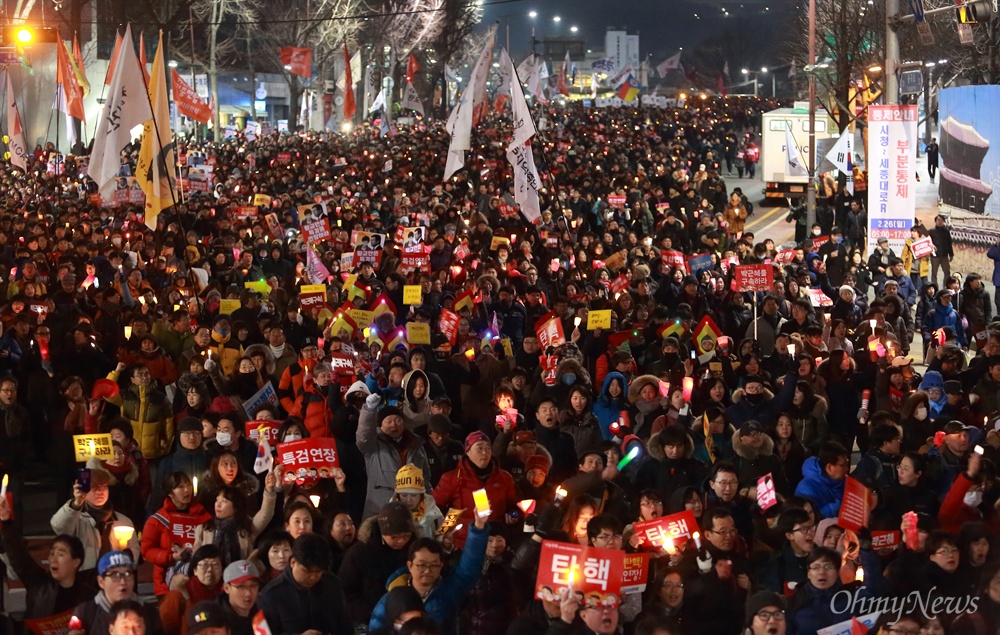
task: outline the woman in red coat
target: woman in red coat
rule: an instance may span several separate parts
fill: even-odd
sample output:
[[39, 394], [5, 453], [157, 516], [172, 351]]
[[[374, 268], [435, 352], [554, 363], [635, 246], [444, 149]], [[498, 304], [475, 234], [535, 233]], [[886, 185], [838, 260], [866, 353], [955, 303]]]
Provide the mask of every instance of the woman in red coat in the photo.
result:
[[[938, 516], [941, 529], [956, 535], [964, 523], [974, 521], [984, 521], [992, 531], [998, 530], [998, 520], [990, 505], [982, 506], [983, 496], [984, 479], [978, 476], [983, 455], [973, 452], [969, 454], [967, 469], [958, 475], [942, 503]], [[982, 508], [988, 509], [987, 515], [983, 513]]]
[[433, 491], [433, 497], [443, 512], [451, 508], [466, 510], [460, 521], [462, 528], [453, 535], [455, 545], [461, 548], [465, 542], [467, 529], [472, 522], [475, 511], [473, 492], [482, 489], [486, 490], [491, 509], [490, 521], [504, 522], [507, 512], [516, 510], [517, 496], [512, 475], [499, 467], [498, 461], [493, 458], [491, 442], [486, 434], [477, 430], [467, 436], [465, 442], [465, 455], [457, 468], [443, 474], [437, 486]]
[[[141, 537], [141, 553], [144, 559], [154, 564], [153, 578], [155, 595], [160, 598], [169, 591], [166, 576], [167, 570], [182, 559], [186, 552], [189, 557], [194, 540], [194, 528], [210, 519], [210, 515], [194, 497], [194, 488], [190, 477], [184, 472], [174, 472], [166, 477], [164, 481], [165, 490], [169, 492], [162, 507], [146, 521]], [[187, 536], [183, 537], [184, 548], [179, 544], [182, 539], [174, 539], [173, 532], [175, 525], [178, 530], [182, 527], [188, 527]]]

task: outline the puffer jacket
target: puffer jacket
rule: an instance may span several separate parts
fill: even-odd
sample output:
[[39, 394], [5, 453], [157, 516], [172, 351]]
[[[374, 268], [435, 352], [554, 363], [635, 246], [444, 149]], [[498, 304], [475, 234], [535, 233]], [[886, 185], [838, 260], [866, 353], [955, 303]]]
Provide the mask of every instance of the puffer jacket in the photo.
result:
[[761, 435], [762, 441], [760, 448], [755, 449], [746, 444], [741, 435], [737, 434], [732, 437], [732, 447], [735, 455], [730, 461], [737, 470], [740, 488], [756, 487], [759, 479], [767, 474], [771, 474], [775, 489], [778, 494], [786, 497], [792, 494], [792, 487], [790, 486], [781, 461], [774, 454], [774, 442], [769, 435]]
[[219, 365], [223, 375], [228, 376], [232, 375], [242, 354], [242, 347], [235, 338], [231, 334], [223, 336], [213, 329], [211, 335], [212, 342], [209, 349], [211, 352], [211, 359]]
[[[429, 422], [431, 414], [430, 383], [428, 376], [421, 370], [411, 370], [403, 377], [402, 386], [405, 395], [401, 408], [404, 415], [405, 425], [412, 430], [426, 426]], [[425, 389], [424, 394], [419, 400], [413, 395], [414, 380], [419, 377], [423, 378]]]
[[367, 495], [363, 515], [367, 516], [377, 513], [380, 508], [390, 501], [395, 491], [395, 477], [398, 470], [405, 464], [412, 464], [420, 468], [424, 474], [430, 474], [430, 467], [428, 462], [423, 440], [408, 430], [404, 430], [402, 437], [397, 443], [380, 431], [377, 411], [366, 404], [361, 410], [356, 437], [356, 445], [363, 455], [365, 462], [365, 470], [368, 476]]
[[332, 437], [330, 425], [336, 411], [340, 404], [340, 386], [333, 380], [325, 387], [325, 391], [313, 382], [313, 377], [309, 376], [304, 382], [303, 389], [296, 399], [294, 409], [290, 414], [302, 418], [308, 430], [311, 437]]
[[803, 465], [803, 479], [795, 489], [795, 495], [804, 497], [812, 502], [823, 518], [837, 517], [843, 496], [846, 481], [834, 481], [824, 474], [817, 457], [809, 457]]
[[649, 488], [656, 489], [665, 499], [673, 492], [684, 487], [695, 487], [700, 488], [708, 474], [708, 466], [693, 457], [694, 451], [694, 444], [689, 433], [686, 438], [684, 457], [672, 460], [667, 458], [659, 441], [659, 435], [651, 437], [645, 444], [647, 459], [640, 464], [635, 479], [635, 489], [640, 491]]
[[[84, 546], [85, 556], [79, 571], [94, 569], [102, 551], [102, 537], [96, 521], [86, 510], [86, 504], [83, 508], [75, 509], [72, 498], [58, 509], [51, 519], [50, 524], [54, 534], [67, 534], [75, 536], [80, 539]], [[134, 522], [123, 514], [115, 512], [112, 517], [112, 525], [111, 534], [113, 537], [114, 528], [119, 526], [135, 528]], [[132, 552], [133, 559], [137, 561], [140, 553], [137, 533], [133, 533], [127, 544], [127, 549]]]
[[730, 461], [734, 455], [734, 444], [737, 436], [736, 429], [728, 423], [722, 433], [712, 435], [715, 462], [711, 458], [706, 443], [706, 437], [701, 417], [692, 427], [691, 432], [695, 447], [693, 458], [709, 465], [719, 461]]
[[[132, 426], [135, 438], [145, 459], [158, 459], [166, 454], [174, 439], [174, 423], [170, 403], [163, 392], [147, 387], [131, 385], [118, 394], [105, 400], [119, 407], [122, 415], [128, 419]], [[113, 370], [106, 378], [118, 382], [118, 373]]]
[[345, 594], [352, 620], [356, 624], [367, 623], [375, 606], [384, 593], [386, 581], [393, 572], [405, 565], [410, 544], [418, 538], [412, 536], [409, 543], [398, 549], [393, 549], [384, 542], [375, 516], [369, 516], [359, 527], [357, 540], [346, 552], [337, 574], [344, 586]]
[[[166, 571], [174, 562], [172, 548], [175, 542], [171, 531], [175, 521], [183, 520], [185, 524], [193, 524], [200, 525], [209, 520], [210, 516], [203, 506], [195, 500], [186, 512], [180, 512], [168, 496], [158, 511], [147, 519], [142, 533], [141, 552], [143, 559], [154, 564], [153, 578], [155, 595], [160, 598], [169, 591], [166, 579]], [[188, 538], [193, 545], [193, 535]]]
[[792, 403], [798, 373], [794, 372], [787, 375], [777, 395], [771, 396], [769, 391], [765, 390], [763, 398], [757, 404], [751, 404], [741, 390], [735, 391], [733, 397], [733, 405], [727, 409], [727, 414], [731, 423], [737, 428], [747, 421], [755, 420], [765, 425], [776, 419], [778, 415]]
[[[629, 410], [627, 399], [629, 389], [628, 382], [623, 374], [616, 371], [607, 374], [602, 383], [600, 394], [594, 403], [592, 409], [600, 428], [603, 439], [607, 440], [611, 438], [610, 425], [619, 419], [620, 412]], [[622, 388], [622, 392], [617, 399], [611, 397], [608, 390], [612, 380], [618, 380]]]
[[507, 512], [514, 510], [518, 500], [513, 477], [507, 472], [501, 469], [497, 460], [492, 458], [485, 477], [480, 477], [475, 467], [466, 456], [456, 469], [444, 474], [433, 492], [434, 499], [443, 511], [452, 508], [465, 510], [459, 521], [464, 526], [453, 535], [456, 546], [462, 547], [465, 543], [468, 530], [473, 526], [473, 515], [475, 511], [473, 492], [480, 489], [486, 490], [491, 509], [490, 521], [503, 523]]
[[[468, 538], [457, 566], [450, 572], [442, 576], [424, 599], [424, 613], [442, 627], [446, 634], [455, 634], [454, 621], [465, 598], [481, 574], [484, 566], [489, 535], [489, 528], [478, 529], [473, 524], [468, 531]], [[385, 624], [385, 596], [383, 596], [372, 613], [368, 632], [378, 632]], [[409, 586], [409, 572], [402, 567], [391, 576], [386, 586], [386, 592], [397, 586]]]
[[795, 436], [803, 445], [815, 453], [824, 439], [828, 436], [828, 426], [826, 417], [828, 409], [828, 404], [825, 398], [817, 395], [811, 408], [801, 408], [792, 404], [784, 411], [790, 417]]
[[955, 309], [953, 303], [945, 306], [940, 303], [941, 292], [938, 292], [937, 297], [932, 309], [926, 315], [921, 328], [923, 339], [925, 342], [930, 340], [936, 331], [947, 326], [952, 328], [956, 335], [959, 344], [964, 347], [967, 343], [962, 325], [961, 319]]
[[472, 588], [462, 612], [459, 632], [474, 635], [503, 635], [511, 621], [517, 614], [515, 585], [507, 553], [498, 558], [488, 560], [484, 567], [483, 572]]

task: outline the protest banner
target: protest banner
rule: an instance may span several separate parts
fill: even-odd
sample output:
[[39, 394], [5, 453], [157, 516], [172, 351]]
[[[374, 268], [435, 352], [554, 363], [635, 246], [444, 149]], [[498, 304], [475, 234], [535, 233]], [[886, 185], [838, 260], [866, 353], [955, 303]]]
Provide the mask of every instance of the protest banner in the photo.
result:
[[833, 306], [833, 300], [826, 295], [821, 289], [816, 289], [810, 288], [805, 290], [808, 292], [811, 304], [815, 307], [828, 307]]
[[664, 266], [669, 267], [676, 267], [683, 270], [685, 267], [685, 258], [682, 252], [675, 250], [663, 250], [661, 253], [661, 261]]
[[312, 437], [283, 443], [277, 445], [277, 455], [279, 462], [285, 467], [284, 478], [285, 482], [309, 481], [320, 478], [332, 478], [334, 468], [339, 467], [339, 457], [336, 450], [336, 440], [331, 437]]
[[842, 500], [838, 516], [838, 526], [855, 531], [867, 526], [871, 509], [870, 491], [865, 485], [851, 477], [847, 477]]
[[170, 538], [172, 544], [177, 545], [183, 549], [193, 550], [195, 542], [195, 531], [197, 527], [205, 522], [205, 517], [190, 514], [180, 513], [173, 513], [166, 517], [170, 524]]
[[442, 309], [439, 324], [440, 331], [449, 338], [451, 345], [455, 344], [460, 317], [455, 313], [447, 309]]
[[649, 553], [630, 554], [624, 555], [622, 585], [620, 590], [621, 594], [634, 593], [640, 593], [646, 590], [648, 579], [650, 555]]
[[220, 302], [219, 315], [226, 315], [231, 316], [236, 311], [241, 308], [241, 302], [237, 299], [222, 299]]
[[610, 207], [617, 208], [623, 208], [626, 203], [627, 197], [622, 195], [612, 195], [608, 197], [608, 203]]
[[360, 266], [361, 263], [366, 262], [372, 263], [376, 269], [380, 263], [383, 252], [385, 235], [370, 232], [354, 231], [351, 238], [352, 244], [355, 247], [352, 267]]
[[707, 253], [703, 253], [687, 258], [687, 267], [690, 274], [697, 276], [701, 271], [713, 268], [711, 255]]
[[673, 548], [681, 548], [692, 535], [698, 531], [698, 524], [693, 514], [689, 509], [685, 511], [647, 521], [636, 522], [633, 526], [636, 534], [642, 537], [641, 549], [644, 551], [655, 552], [664, 550], [668, 545], [667, 538], [671, 539]]
[[248, 418], [254, 418], [258, 408], [266, 403], [274, 404], [278, 403], [277, 395], [272, 383], [269, 381], [252, 396], [248, 400], [244, 401], [242, 405]]
[[736, 265], [734, 272], [734, 286], [736, 291], [743, 292], [769, 291], [774, 287], [773, 278], [773, 269], [770, 265], [760, 264], [754, 264], [750, 265]]
[[561, 320], [554, 314], [543, 321], [540, 326], [536, 326], [536, 331], [542, 351], [546, 350], [550, 346], [559, 346], [565, 343], [566, 341]]
[[410, 305], [420, 305], [422, 301], [422, 290], [421, 285], [417, 284], [418, 285], [404, 285], [403, 290], [403, 304]]
[[587, 330], [606, 329], [611, 329], [611, 315], [612, 311], [609, 308], [604, 310], [593, 310], [588, 312]]
[[300, 288], [299, 302], [301, 309], [306, 309], [321, 305], [326, 302], [326, 285], [322, 284], [317, 284], [313, 285], [302, 285]]
[[619, 550], [602, 549], [546, 540], [542, 543], [535, 589], [535, 598], [551, 601], [558, 601], [573, 593], [580, 599], [582, 606], [618, 606], [620, 599], [624, 562], [624, 552]]
[[245, 434], [246, 438], [258, 444], [262, 434], [267, 441], [273, 446], [277, 440], [279, 430], [282, 422], [278, 421], [259, 419], [256, 419], [245, 422]]
[[409, 344], [413, 345], [420, 344], [431, 345], [431, 339], [430, 324], [426, 323], [408, 322], [406, 326], [406, 338]]
[[73, 615], [73, 609], [48, 617], [24, 620], [25, 627], [34, 635], [66, 635], [69, 631], [69, 622]]
[[889, 555], [898, 549], [901, 543], [901, 530], [891, 530], [889, 531], [872, 531], [872, 550], [881, 556]]
[[93, 434], [73, 435], [73, 444], [76, 462], [85, 462], [92, 457], [96, 457], [108, 463], [113, 458], [112, 439], [110, 434], [104, 434]]
[[911, 249], [914, 257], [919, 259], [928, 256], [933, 255], [935, 250], [932, 241], [931, 237], [925, 237], [925, 238], [915, 241], [911, 245]]
[[757, 503], [761, 510], [766, 510], [777, 504], [776, 495], [772, 474], [768, 473], [758, 479], [756, 491], [756, 497]]

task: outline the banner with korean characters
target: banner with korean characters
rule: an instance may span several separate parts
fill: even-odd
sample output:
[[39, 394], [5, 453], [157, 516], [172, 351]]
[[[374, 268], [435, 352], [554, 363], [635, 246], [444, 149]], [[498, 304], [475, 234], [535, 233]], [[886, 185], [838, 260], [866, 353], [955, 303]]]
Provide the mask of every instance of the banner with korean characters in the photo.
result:
[[917, 105], [870, 105], [868, 111], [867, 143], [868, 185], [867, 215], [868, 219], [867, 252], [872, 252], [876, 247], [879, 238], [887, 238], [890, 246], [897, 254], [901, 253], [914, 221], [916, 204], [916, 189], [914, 180], [916, 175], [917, 125]]
[[113, 459], [112, 439], [110, 434], [105, 433], [103, 434], [93, 434], [73, 435], [73, 443], [76, 462], [87, 462], [91, 457], [95, 457], [109, 463]]
[[733, 282], [734, 290], [743, 293], [743, 292], [770, 291], [773, 287], [773, 269], [770, 265], [760, 264], [752, 264], [748, 265], [735, 265]]
[[333, 469], [339, 467], [339, 458], [336, 448], [336, 440], [328, 437], [313, 437], [282, 443], [277, 446], [277, 459], [284, 467], [284, 479], [286, 483], [295, 482], [299, 483], [312, 482], [320, 478], [333, 478]]
[[300, 290], [299, 303], [302, 308], [305, 309], [323, 305], [326, 301], [326, 285], [321, 284], [315, 285], [301, 285]]
[[619, 606], [625, 557], [624, 551], [597, 548], [546, 540], [542, 544], [535, 587], [535, 598], [551, 601], [560, 601], [572, 593], [579, 598], [581, 606]]
[[33, 635], [67, 635], [70, 629], [70, 621], [73, 616], [73, 609], [48, 617], [24, 620], [24, 624], [28, 631]]
[[685, 255], [681, 252], [676, 250], [663, 250], [661, 253], [661, 261], [664, 266], [669, 267], [676, 267], [682, 270], [686, 269]]
[[635, 534], [642, 538], [641, 547], [642, 551], [659, 552], [675, 548], [680, 549], [698, 530], [697, 522], [691, 510], [686, 511], [650, 520], [634, 523]]
[[258, 444], [262, 434], [273, 448], [278, 438], [278, 432], [281, 426], [281, 421], [258, 419], [245, 422], [245, 437]]
[[809, 296], [812, 306], [817, 307], [829, 307], [833, 306], [833, 300], [826, 295], [821, 289], [814, 289], [810, 288], [806, 290]]
[[193, 550], [195, 542], [195, 528], [204, 523], [208, 516], [204, 516], [180, 513], [173, 513], [163, 517], [170, 523], [170, 531], [171, 543], [179, 546], [183, 549]]
[[919, 259], [928, 256], [933, 255], [935, 251], [931, 237], [925, 237], [925, 238], [915, 241], [911, 245], [911, 249], [914, 257]]
[[641, 553], [635, 554], [629, 553], [624, 556], [622, 586], [620, 590], [623, 595], [629, 593], [640, 593], [646, 590], [649, 572], [649, 566], [651, 555], [648, 553]]

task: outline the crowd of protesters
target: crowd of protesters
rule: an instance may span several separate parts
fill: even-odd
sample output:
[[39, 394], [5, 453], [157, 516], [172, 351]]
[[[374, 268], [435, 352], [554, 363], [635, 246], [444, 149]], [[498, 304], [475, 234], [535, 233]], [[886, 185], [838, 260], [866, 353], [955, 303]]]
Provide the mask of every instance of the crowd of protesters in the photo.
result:
[[[448, 136], [439, 122], [402, 123], [387, 136], [367, 124], [348, 134], [288, 133], [179, 144], [185, 166], [212, 166], [208, 192], [187, 191], [149, 230], [135, 204], [104, 205], [90, 194], [71, 155], [54, 176], [40, 149], [27, 175], [3, 167], [0, 262], [7, 276], [0, 318], [0, 465], [8, 495], [0, 501], [4, 563], [26, 589], [26, 608], [16, 626], [35, 633], [32, 621], [68, 614], [70, 635], [250, 635], [261, 615], [273, 633], [581, 634], [808, 634], [874, 611], [838, 610], [834, 597], [882, 601], [881, 633], [1000, 633], [1000, 559], [997, 555], [1000, 373], [1000, 329], [982, 276], [950, 274], [951, 238], [943, 218], [929, 230], [918, 224], [898, 254], [884, 241], [867, 251], [864, 201], [832, 186], [821, 190], [817, 223], [788, 246], [746, 231], [754, 193], [727, 188], [726, 177], [752, 167], [759, 155], [754, 127], [773, 102], [740, 98], [701, 101], [682, 109], [540, 108], [534, 156], [542, 176], [541, 219], [529, 224], [513, 203], [504, 117], [491, 115], [477, 127], [467, 170], [441, 183]], [[625, 595], [619, 606], [580, 606], [576, 595], [534, 597], [542, 539], [638, 553], [646, 539], [632, 525], [688, 510], [703, 540], [653, 554], [645, 592]], [[65, 501], [50, 519], [54, 538], [45, 567], [36, 563], [22, 539], [26, 471], [42, 465]], [[334, 439], [339, 464], [321, 479], [284, 469], [275, 445], [317, 437]], [[868, 492], [867, 526], [852, 529], [838, 521], [848, 475]], [[773, 272], [773, 287], [751, 293], [732, 290], [736, 264], [761, 264]], [[77, 463], [73, 435], [111, 434], [112, 453]], [[273, 444], [257, 446], [246, 422], [278, 421]], [[344, 257], [360, 248], [355, 230], [380, 236], [375, 257]], [[425, 248], [414, 261], [398, 237], [420, 225]], [[314, 219], [325, 219], [331, 236], [313, 244], [301, 231]], [[776, 504], [762, 508], [756, 493], [762, 479], [774, 484]], [[140, 572], [150, 572], [155, 601], [139, 602]], [[917, 259], [910, 245], [929, 234], [936, 254]], [[303, 284], [326, 287], [319, 303], [299, 298]], [[429, 342], [409, 342], [412, 323], [429, 325]], [[589, 329], [589, 314], [610, 310], [608, 326]], [[475, 490], [488, 495], [488, 512], [478, 514]], [[678, 263], [674, 253], [710, 258]], [[345, 317], [354, 308], [370, 325]]]

